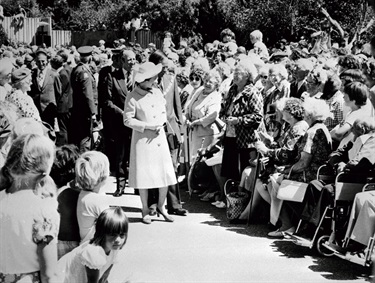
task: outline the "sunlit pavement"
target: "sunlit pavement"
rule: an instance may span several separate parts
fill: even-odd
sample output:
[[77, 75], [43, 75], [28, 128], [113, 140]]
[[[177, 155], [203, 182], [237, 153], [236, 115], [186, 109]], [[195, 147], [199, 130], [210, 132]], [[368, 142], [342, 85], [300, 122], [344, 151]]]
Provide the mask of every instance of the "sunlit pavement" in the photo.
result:
[[182, 197], [185, 206], [191, 212], [186, 216], [174, 216], [175, 222], [171, 223], [164, 222], [163, 218], [153, 217], [150, 225], [142, 224], [141, 219], [141, 203], [138, 195], [134, 195], [134, 189], [127, 188], [125, 195], [115, 198], [109, 194], [115, 191], [114, 178], [104, 190], [111, 205], [118, 205], [123, 207], [131, 221], [128, 240], [124, 248], [120, 251], [118, 262], [113, 268], [109, 278], [109, 282], [182, 282], [366, 282], [370, 281], [368, 269], [337, 258], [328, 258], [320, 257], [315, 251], [300, 247], [288, 241], [270, 239], [266, 237], [271, 228], [264, 224], [242, 225], [235, 225], [229, 224], [225, 217], [225, 210], [216, 208], [209, 203], [202, 203], [195, 195], [190, 201], [187, 193], [182, 189]]

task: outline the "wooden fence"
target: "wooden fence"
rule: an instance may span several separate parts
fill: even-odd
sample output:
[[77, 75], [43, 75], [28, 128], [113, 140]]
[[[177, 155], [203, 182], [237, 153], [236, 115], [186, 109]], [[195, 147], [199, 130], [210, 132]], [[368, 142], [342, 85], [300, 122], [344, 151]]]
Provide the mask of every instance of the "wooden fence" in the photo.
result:
[[71, 31], [63, 30], [52, 30], [52, 39], [51, 44], [54, 48], [56, 45], [65, 46], [70, 46], [72, 43], [72, 33]]
[[155, 44], [157, 48], [161, 48], [162, 44], [162, 38], [148, 29], [132, 30], [127, 33], [124, 31], [97, 31], [93, 32], [89, 31], [78, 31], [56, 30], [52, 30], [50, 17], [40, 18], [25, 18], [22, 27], [15, 26], [14, 17], [5, 17], [3, 23], [3, 27], [9, 38], [12, 41], [35, 45], [40, 45], [44, 43], [48, 46], [62, 45], [67, 46], [74, 45], [78, 47], [85, 45], [98, 45], [99, 40], [101, 39], [105, 40], [107, 46], [112, 46], [114, 40], [121, 38], [125, 38], [129, 41], [140, 44], [145, 49], [150, 42]]
[[38, 39], [39, 41], [38, 35], [42, 37], [45, 36], [46, 38], [51, 35], [51, 23], [50, 18], [25, 18], [21, 26], [16, 25], [15, 17], [5, 17], [2, 24], [6, 33], [7, 33], [8, 37], [11, 41], [27, 43], [28, 44], [37, 44]]

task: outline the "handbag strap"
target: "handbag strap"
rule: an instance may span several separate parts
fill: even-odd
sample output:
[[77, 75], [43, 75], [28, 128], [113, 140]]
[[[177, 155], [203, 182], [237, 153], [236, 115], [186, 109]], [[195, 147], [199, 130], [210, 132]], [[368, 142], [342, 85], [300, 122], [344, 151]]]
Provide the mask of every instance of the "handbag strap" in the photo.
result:
[[[293, 165], [290, 170], [288, 174], [287, 178], [290, 179], [290, 176], [292, 171], [294, 167], [294, 165]], [[306, 184], [306, 179], [305, 172], [303, 169], [303, 175], [304, 181]]]

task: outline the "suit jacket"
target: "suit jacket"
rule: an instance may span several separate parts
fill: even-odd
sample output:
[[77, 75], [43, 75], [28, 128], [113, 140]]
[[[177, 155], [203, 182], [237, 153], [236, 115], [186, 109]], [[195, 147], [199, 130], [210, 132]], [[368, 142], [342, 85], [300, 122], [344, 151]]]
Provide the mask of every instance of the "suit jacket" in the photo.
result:
[[69, 69], [67, 68], [62, 68], [59, 72], [59, 77], [61, 84], [61, 92], [56, 94], [57, 112], [60, 113], [68, 113], [70, 108], [72, 108], [73, 104], [72, 87], [71, 89], [70, 76], [71, 74]]
[[39, 86], [37, 79], [38, 73], [38, 69], [34, 69], [32, 75], [32, 82], [31, 89], [29, 94], [33, 99], [36, 106], [42, 114], [47, 107], [51, 103], [56, 106], [56, 96], [61, 96], [61, 82], [58, 73], [54, 70], [47, 68], [46, 73], [42, 87]]
[[175, 75], [170, 74], [164, 74], [159, 83], [159, 88], [163, 93], [166, 100], [167, 120], [167, 130], [169, 133], [173, 133], [177, 135], [177, 139], [181, 142], [181, 137], [180, 124], [183, 120], [181, 102], [177, 83]]
[[[131, 133], [131, 129], [125, 126], [123, 122], [123, 116], [124, 106], [126, 98], [130, 92], [127, 87], [128, 82], [126, 77], [122, 68], [114, 70], [108, 74], [104, 80], [103, 91], [102, 96], [103, 94], [102, 102], [103, 100], [103, 123], [107, 124], [107, 121], [110, 121], [113, 125], [113, 129], [118, 130], [122, 129], [126, 132], [130, 134]], [[132, 75], [134, 76], [134, 71]]]
[[290, 97], [301, 98], [301, 96], [306, 90], [306, 82], [303, 83], [299, 89], [298, 88], [298, 81], [297, 83], [296, 81], [292, 83], [290, 87]]

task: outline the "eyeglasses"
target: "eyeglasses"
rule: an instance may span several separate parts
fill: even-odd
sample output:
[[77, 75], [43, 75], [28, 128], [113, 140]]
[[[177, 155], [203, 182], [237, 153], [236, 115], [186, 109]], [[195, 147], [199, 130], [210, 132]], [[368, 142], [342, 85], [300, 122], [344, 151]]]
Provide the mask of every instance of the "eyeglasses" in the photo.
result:
[[264, 79], [268, 79], [268, 76], [266, 75], [261, 75], [260, 78]]
[[201, 80], [200, 77], [196, 76], [193, 76], [189, 78], [191, 81], [200, 81]]

